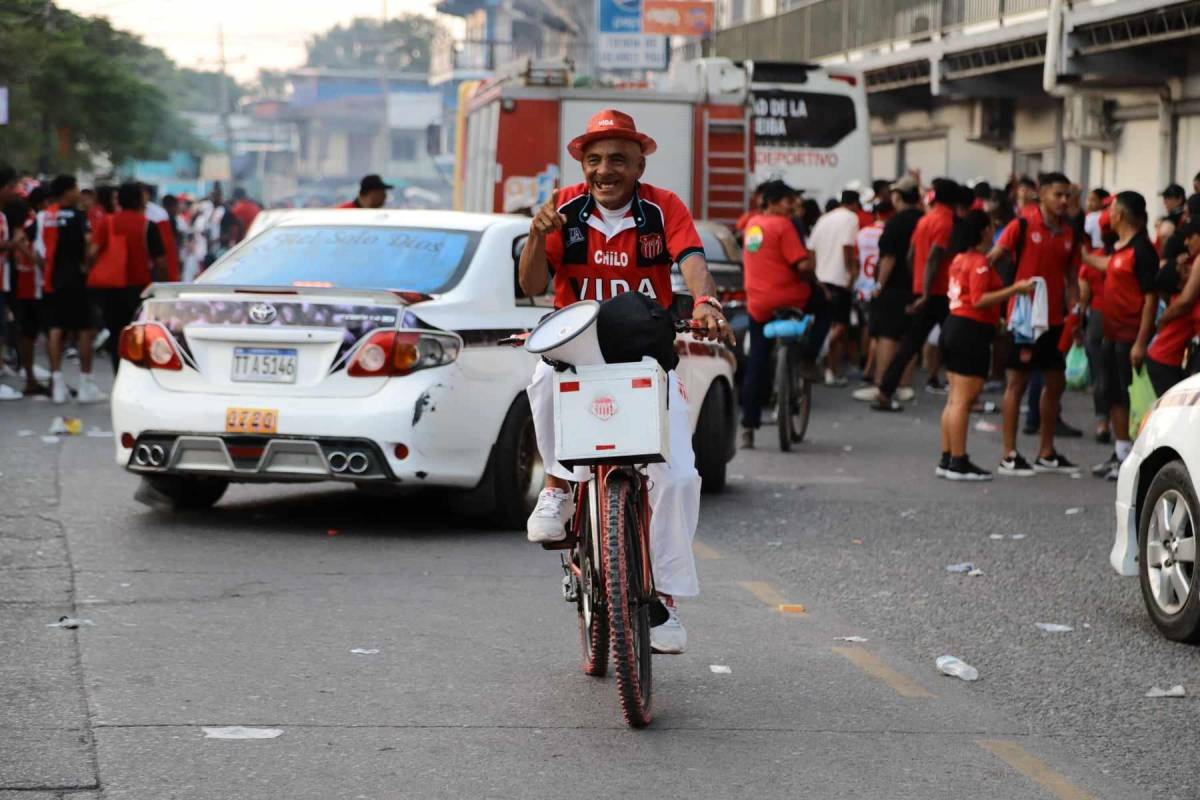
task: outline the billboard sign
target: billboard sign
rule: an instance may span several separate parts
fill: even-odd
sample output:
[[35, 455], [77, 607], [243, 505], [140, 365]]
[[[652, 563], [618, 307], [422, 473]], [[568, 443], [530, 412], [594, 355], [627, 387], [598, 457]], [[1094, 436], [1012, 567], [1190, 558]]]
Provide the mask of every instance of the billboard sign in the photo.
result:
[[642, 34], [642, 0], [597, 0], [598, 8], [599, 32], [603, 34]]
[[706, 35], [712, 30], [714, 17], [713, 3], [706, 0], [644, 0], [642, 12], [642, 29], [644, 33], [698, 37]]
[[667, 37], [662, 35], [645, 35], [638, 33], [625, 35], [601, 33], [598, 37], [598, 66], [603, 69], [665, 69], [667, 65]]

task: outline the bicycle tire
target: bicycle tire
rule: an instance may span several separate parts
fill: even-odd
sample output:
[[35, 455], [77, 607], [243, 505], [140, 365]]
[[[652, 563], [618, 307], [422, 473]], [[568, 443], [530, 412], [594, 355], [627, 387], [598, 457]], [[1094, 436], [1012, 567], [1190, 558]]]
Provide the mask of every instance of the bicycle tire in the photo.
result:
[[579, 487], [578, 502], [584, 506], [581, 516], [582, 526], [572, 555], [583, 579], [577, 579], [576, 602], [579, 625], [583, 672], [589, 676], [604, 677], [608, 669], [610, 636], [603, 579], [593, 562], [593, 543], [597, 534], [592, 528], [592, 516], [587, 506], [588, 493], [585, 487]]
[[793, 442], [792, 412], [793, 392], [792, 368], [789, 358], [789, 348], [785, 342], [779, 341], [776, 346], [774, 385], [776, 401], [776, 418], [780, 451], [790, 452]]
[[812, 382], [799, 375], [799, 371], [793, 368], [793, 377], [798, 386], [797, 393], [798, 400], [797, 411], [792, 423], [793, 443], [799, 443], [803, 441], [809, 424], [812, 402]]
[[642, 586], [640, 514], [633, 492], [636, 485], [627, 473], [613, 472], [602, 489], [602, 526], [605, 548], [605, 575], [608, 598], [609, 624], [613, 665], [621, 708], [627, 724], [635, 728], [645, 727], [652, 719], [652, 681], [649, 604], [654, 594]]

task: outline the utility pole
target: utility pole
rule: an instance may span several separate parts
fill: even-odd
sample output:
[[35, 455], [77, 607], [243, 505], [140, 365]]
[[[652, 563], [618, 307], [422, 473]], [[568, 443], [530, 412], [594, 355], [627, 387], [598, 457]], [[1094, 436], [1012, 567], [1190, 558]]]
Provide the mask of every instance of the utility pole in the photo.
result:
[[387, 56], [390, 50], [386, 37], [386, 28], [388, 21], [388, 0], [381, 0], [380, 41], [380, 47], [378, 57], [380, 86], [382, 93], [381, 156], [379, 170], [386, 176], [391, 159], [390, 97], [390, 87], [387, 74]]
[[230, 113], [230, 101], [228, 89], [228, 78], [223, 29], [223, 25], [219, 24], [218, 29], [219, 63], [220, 70], [219, 89], [219, 101], [221, 122], [225, 138], [225, 148], [230, 164], [230, 179], [232, 182], [232, 163], [234, 155], [234, 141]]

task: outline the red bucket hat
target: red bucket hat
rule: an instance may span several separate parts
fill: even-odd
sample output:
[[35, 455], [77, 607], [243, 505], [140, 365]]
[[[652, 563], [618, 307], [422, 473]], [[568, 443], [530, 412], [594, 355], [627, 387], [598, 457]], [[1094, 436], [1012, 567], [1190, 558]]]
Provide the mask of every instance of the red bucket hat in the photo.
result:
[[619, 138], [637, 142], [640, 146], [644, 155], [649, 155], [655, 152], [657, 148], [656, 142], [649, 136], [638, 131], [632, 117], [615, 109], [605, 109], [592, 116], [585, 133], [573, 139], [568, 146], [568, 153], [577, 160], [582, 160], [584, 148], [592, 142], [603, 139]]

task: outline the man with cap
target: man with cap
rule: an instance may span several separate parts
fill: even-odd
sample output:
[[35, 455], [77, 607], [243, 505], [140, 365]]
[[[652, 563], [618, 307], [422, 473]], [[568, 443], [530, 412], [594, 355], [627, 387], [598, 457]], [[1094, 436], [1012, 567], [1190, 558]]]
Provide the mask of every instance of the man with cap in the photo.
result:
[[1161, 256], [1163, 246], [1181, 224], [1185, 213], [1186, 194], [1182, 186], [1171, 182], [1161, 193], [1165, 214], [1157, 221], [1156, 230], [1155, 246]]
[[341, 204], [336, 208], [359, 208], [376, 209], [381, 208], [386, 204], [388, 191], [395, 187], [384, 182], [378, 174], [370, 174], [363, 177], [360, 183], [360, 187], [357, 197], [353, 200]]
[[[584, 182], [557, 190], [536, 213], [519, 264], [519, 283], [526, 296], [538, 296], [547, 289], [552, 268], [555, 305], [560, 308], [585, 299], [602, 301], [627, 291], [639, 291], [665, 308], [672, 304], [671, 265], [676, 262], [695, 300], [693, 318], [702, 322], [711, 338], [731, 338], [692, 218], [680, 198], [669, 191], [640, 182], [648, 157], [658, 149], [654, 139], [639, 131], [630, 115], [608, 108], [593, 115], [585, 132], [568, 143], [568, 153], [581, 162]], [[655, 585], [669, 616], [666, 622], [651, 629], [651, 645], [656, 652], [683, 653], [687, 636], [675, 610], [674, 598], [698, 595], [698, 581], [691, 545], [698, 519], [701, 481], [695, 468], [685, 390], [674, 371], [669, 374], [669, 451], [666, 462], [649, 465], [651, 516], [650, 545]], [[527, 390], [538, 444], [546, 471], [546, 485], [528, 522], [528, 540], [543, 543], [565, 538], [565, 524], [573, 514], [569, 482], [587, 479], [586, 470], [566, 470], [554, 459], [553, 368], [539, 361]]]

